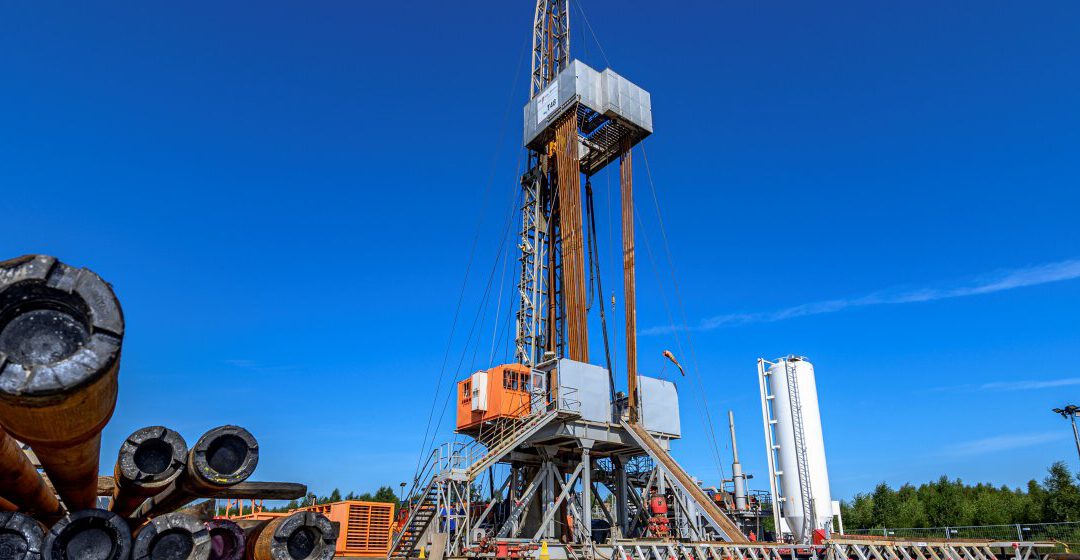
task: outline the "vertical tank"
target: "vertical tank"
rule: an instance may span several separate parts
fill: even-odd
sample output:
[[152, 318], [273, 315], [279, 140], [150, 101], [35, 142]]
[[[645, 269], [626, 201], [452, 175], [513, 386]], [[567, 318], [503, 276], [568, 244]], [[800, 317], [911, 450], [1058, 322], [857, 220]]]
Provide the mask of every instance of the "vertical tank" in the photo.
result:
[[[765, 375], [771, 396], [775, 438], [778, 481], [784, 501], [782, 506], [784, 518], [795, 538], [809, 534], [812, 530], [831, 526], [833, 512], [814, 370], [813, 365], [804, 358], [791, 356], [772, 364]], [[800, 418], [805, 452], [805, 465], [800, 460], [796, 437]], [[809, 497], [813, 521], [809, 529], [804, 527], [804, 498]], [[808, 493], [801, 490], [799, 472], [805, 468], [809, 486]], [[789, 385], [793, 378], [797, 383], [798, 406], [794, 405]]]

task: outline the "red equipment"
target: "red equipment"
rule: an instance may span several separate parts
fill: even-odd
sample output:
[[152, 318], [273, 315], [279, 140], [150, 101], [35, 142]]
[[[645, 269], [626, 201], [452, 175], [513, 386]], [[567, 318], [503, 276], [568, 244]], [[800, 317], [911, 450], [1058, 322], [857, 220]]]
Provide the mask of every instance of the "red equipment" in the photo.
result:
[[668, 516], [668, 505], [665, 497], [655, 495], [650, 498], [648, 503], [651, 516], [648, 522], [648, 531], [653, 537], [662, 538], [667, 538], [670, 534], [670, 528]]

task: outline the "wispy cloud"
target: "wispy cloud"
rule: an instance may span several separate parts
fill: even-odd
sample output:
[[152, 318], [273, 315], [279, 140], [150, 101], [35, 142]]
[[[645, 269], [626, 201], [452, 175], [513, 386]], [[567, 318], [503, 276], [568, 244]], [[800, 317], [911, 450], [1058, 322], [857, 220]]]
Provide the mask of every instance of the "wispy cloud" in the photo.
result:
[[1006, 381], [985, 383], [979, 387], [983, 390], [1002, 391], [1017, 391], [1034, 390], [1072, 386], [1080, 385], [1080, 378], [1065, 378], [1053, 380], [1034, 380]]
[[653, 335], [669, 333], [676, 329], [705, 330], [755, 323], [766, 323], [807, 316], [838, 312], [846, 309], [878, 305], [888, 305], [925, 302], [993, 293], [1008, 290], [1080, 278], [1080, 258], [1022, 268], [1002, 270], [948, 286], [882, 290], [861, 296], [820, 301], [790, 307], [774, 311], [724, 314], [704, 319], [697, 326], [683, 327], [660, 326], [641, 330], [640, 335]]
[[968, 457], [1018, 449], [1035, 446], [1064, 438], [1063, 432], [1049, 432], [1003, 435], [951, 444], [943, 450], [941, 454], [956, 457]]

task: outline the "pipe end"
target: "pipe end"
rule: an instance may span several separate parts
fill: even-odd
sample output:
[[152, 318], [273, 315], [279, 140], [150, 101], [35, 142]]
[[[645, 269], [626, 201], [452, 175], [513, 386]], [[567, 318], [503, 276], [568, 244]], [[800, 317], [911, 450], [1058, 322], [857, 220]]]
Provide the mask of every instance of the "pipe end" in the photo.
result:
[[289, 516], [275, 529], [270, 541], [270, 551], [272, 560], [331, 560], [335, 553], [337, 534], [331, 522], [321, 514], [313, 512], [299, 512]]
[[124, 329], [124, 321], [120, 305], [111, 287], [98, 275], [86, 269], [75, 269], [50, 256], [30, 255], [0, 262], [0, 396], [11, 398], [39, 398], [66, 392], [90, 383], [112, 369], [119, 356]]
[[82, 560], [127, 560], [132, 550], [131, 534], [126, 522], [116, 514], [102, 509], [86, 509], [67, 515], [54, 525], [45, 538], [43, 549], [44, 560], [65, 560], [75, 558]]
[[213, 485], [226, 486], [239, 483], [250, 477], [258, 464], [259, 450], [257, 440], [245, 429], [238, 426], [227, 425], [215, 428], [204, 434], [192, 448], [189, 466], [199, 478]]
[[215, 519], [205, 522], [210, 538], [210, 549], [209, 560], [242, 560], [245, 553], [245, 534], [243, 530], [237, 523], [224, 519]]
[[210, 548], [210, 535], [205, 525], [189, 515], [178, 513], [170, 513], [155, 517], [142, 527], [135, 538], [132, 560], [205, 560], [208, 556]]
[[44, 530], [40, 524], [28, 515], [17, 512], [0, 512], [0, 560], [39, 560], [42, 555], [42, 551], [45, 535]]
[[176, 479], [183, 470], [186, 463], [188, 451], [187, 445], [181, 434], [162, 426], [148, 426], [140, 429], [130, 435], [121, 446], [118, 456], [116, 473], [119, 477], [136, 485], [158, 487], [166, 485]]

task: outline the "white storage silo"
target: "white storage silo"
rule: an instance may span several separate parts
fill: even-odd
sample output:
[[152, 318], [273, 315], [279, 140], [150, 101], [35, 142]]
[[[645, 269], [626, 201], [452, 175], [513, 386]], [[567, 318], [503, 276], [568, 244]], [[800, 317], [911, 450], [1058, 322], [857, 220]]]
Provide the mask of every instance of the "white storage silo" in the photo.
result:
[[[814, 370], [813, 365], [804, 358], [791, 356], [772, 362], [759, 359], [759, 379], [762, 396], [762, 406], [774, 504], [779, 503], [781, 512], [773, 514], [782, 532], [785, 527], [798, 540], [808, 540], [814, 529], [831, 528], [833, 512]], [[808, 527], [805, 522], [808, 511], [812, 521]]]

